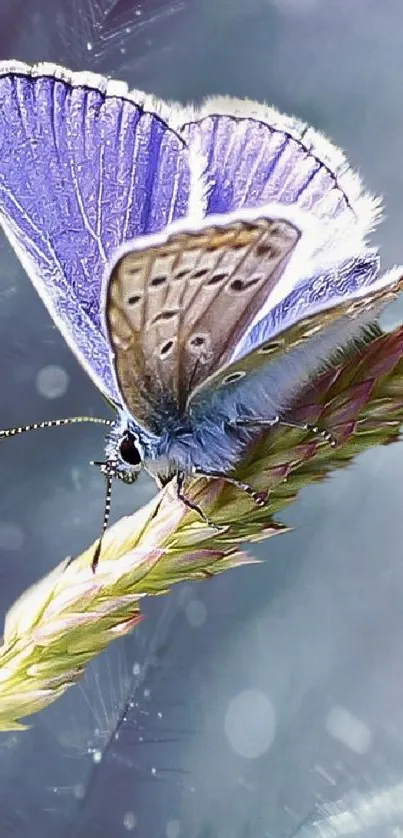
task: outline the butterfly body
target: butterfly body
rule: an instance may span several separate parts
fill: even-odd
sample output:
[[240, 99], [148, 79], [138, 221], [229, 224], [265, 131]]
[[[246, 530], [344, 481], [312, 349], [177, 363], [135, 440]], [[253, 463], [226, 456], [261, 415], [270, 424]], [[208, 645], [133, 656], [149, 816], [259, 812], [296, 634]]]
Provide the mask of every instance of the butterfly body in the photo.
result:
[[[143, 466], [162, 484], [179, 473], [187, 475], [219, 473], [225, 475], [236, 471], [236, 467], [251, 440], [260, 433], [262, 425], [269, 426], [285, 418], [301, 390], [345, 348], [366, 339], [368, 328], [374, 319], [374, 306], [366, 307], [365, 302], [348, 316], [342, 307], [334, 320], [334, 306], [330, 310], [327, 322], [322, 311], [319, 329], [314, 314], [298, 322], [298, 329], [288, 342], [286, 338], [293, 333], [287, 329], [278, 331], [275, 326], [276, 312], [274, 308], [272, 330], [267, 330], [267, 322], [256, 345], [264, 349], [261, 366], [256, 363], [255, 349], [250, 357], [246, 350], [235, 362], [237, 376], [245, 367], [246, 373], [221, 386], [202, 388], [197, 398], [189, 398], [182, 409], [172, 398], [172, 392], [159, 392], [158, 410], [153, 410], [153, 401], [151, 397], [147, 414], [150, 431], [139, 425], [134, 415], [120, 409], [118, 421], [108, 436], [106, 451], [107, 459], [116, 458], [121, 440], [127, 432], [132, 436], [140, 452]], [[333, 294], [337, 300], [347, 272], [350, 278], [356, 272], [360, 283], [371, 281], [378, 271], [378, 260], [375, 254], [369, 253], [357, 259], [342, 263], [330, 272], [325, 272], [300, 284], [299, 293], [302, 308], [306, 289], [315, 282], [318, 289], [333, 283]], [[117, 467], [123, 479], [126, 471], [130, 474], [130, 464], [125, 464], [117, 458]], [[312, 311], [312, 298], [304, 301], [308, 310]]]
[[[210, 473], [214, 471], [231, 472], [235, 467], [247, 443], [253, 435], [253, 431], [238, 428], [235, 423], [230, 421], [226, 415], [210, 417], [206, 415], [202, 420], [190, 416], [184, 417], [182, 421], [172, 423], [157, 437], [152, 437], [140, 429], [129, 415], [122, 413], [108, 435], [105, 449], [107, 458], [116, 456], [120, 441], [125, 433], [132, 434], [141, 453], [143, 464], [147, 471], [161, 483], [165, 483], [179, 472], [190, 475], [196, 472]], [[120, 472], [125, 470], [123, 463]]]

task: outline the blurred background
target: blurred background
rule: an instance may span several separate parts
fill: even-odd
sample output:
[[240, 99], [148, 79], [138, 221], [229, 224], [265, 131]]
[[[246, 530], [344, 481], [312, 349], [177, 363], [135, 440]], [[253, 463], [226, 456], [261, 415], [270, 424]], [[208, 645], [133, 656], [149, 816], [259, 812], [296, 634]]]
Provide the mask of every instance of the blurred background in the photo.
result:
[[[0, 838], [124, 838], [311, 838], [361, 835], [365, 838], [403, 837], [403, 445], [368, 451], [349, 469], [304, 492], [283, 518], [295, 531], [254, 548], [263, 562], [203, 583], [177, 587], [171, 595], [144, 604], [146, 619], [130, 637], [116, 643], [59, 702], [34, 718], [28, 732], [0, 734]], [[400, 0], [146, 0], [2, 0], [0, 8], [0, 59], [55, 62], [76, 69], [89, 69], [125, 79], [131, 86], [184, 102], [217, 93], [260, 99], [312, 123], [343, 147], [371, 190], [384, 195], [388, 216], [377, 234], [385, 267], [403, 260], [403, 8]], [[2, 444], [0, 451], [0, 605], [2, 617], [17, 595], [66, 556], [76, 554], [99, 534], [105, 489], [100, 474], [87, 463], [102, 453], [102, 429], [79, 426], [28, 435]], [[0, 242], [0, 427], [92, 411], [105, 416], [104, 402], [68, 350], [5, 241]], [[144, 474], [135, 487], [115, 486], [112, 519], [132, 511], [154, 493], [154, 485]], [[383, 325], [393, 326], [403, 317], [403, 301], [388, 309]]]

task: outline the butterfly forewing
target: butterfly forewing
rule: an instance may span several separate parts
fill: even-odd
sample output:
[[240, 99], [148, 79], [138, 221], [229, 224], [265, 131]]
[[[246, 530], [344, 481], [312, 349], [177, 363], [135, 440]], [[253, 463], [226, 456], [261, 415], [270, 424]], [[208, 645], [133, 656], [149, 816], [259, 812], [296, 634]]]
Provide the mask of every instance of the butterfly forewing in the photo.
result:
[[0, 224], [56, 324], [72, 349], [102, 392], [114, 401], [118, 400], [107, 344], [100, 325], [100, 287], [105, 268], [116, 248], [126, 240], [162, 229], [174, 219], [184, 216], [188, 202], [188, 164], [183, 142], [155, 113], [150, 113], [128, 93], [126, 86], [91, 73], [73, 73], [63, 68], [45, 64], [32, 67], [14, 61], [0, 63]]
[[162, 398], [169, 399], [179, 415], [183, 411], [192, 390], [230, 361], [234, 348], [281, 277], [301, 234], [295, 225], [281, 218], [262, 217], [242, 219], [242, 213], [236, 215], [204, 220], [198, 230], [189, 231], [178, 225], [167, 231], [165, 237], [153, 237], [150, 245], [146, 237], [123, 254], [112, 270], [106, 294], [106, 324], [114, 354], [117, 379], [123, 398], [130, 412], [144, 425], [150, 427], [150, 404], [157, 412]]

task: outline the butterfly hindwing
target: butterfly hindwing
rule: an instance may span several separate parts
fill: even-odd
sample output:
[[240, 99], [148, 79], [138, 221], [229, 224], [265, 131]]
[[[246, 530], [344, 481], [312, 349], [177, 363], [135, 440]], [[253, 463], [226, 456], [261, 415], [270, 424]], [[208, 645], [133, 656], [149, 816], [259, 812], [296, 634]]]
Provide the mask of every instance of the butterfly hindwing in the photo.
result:
[[173, 227], [163, 235], [131, 243], [117, 259], [107, 283], [105, 306], [106, 326], [113, 351], [117, 382], [127, 408], [145, 428], [149, 426], [150, 416], [171, 399], [170, 407], [179, 415], [184, 412], [190, 392], [218, 369], [229, 363], [235, 346], [253, 320], [272, 289], [279, 281], [301, 237], [298, 227], [284, 218], [243, 211], [232, 215], [206, 218], [192, 229], [189, 221]]
[[[362, 325], [375, 321], [384, 306], [395, 299], [403, 289], [403, 268], [397, 268], [375, 280], [379, 260], [372, 253], [351, 261], [347, 266], [335, 266], [332, 272], [321, 277], [314, 277], [299, 285], [271, 312], [265, 324], [255, 326], [256, 332], [251, 342], [245, 341], [245, 353], [235, 357], [231, 363], [218, 371], [192, 392], [189, 402], [189, 410], [194, 409], [198, 403], [208, 405], [213, 393], [215, 398], [215, 404], [235, 404], [240, 392], [234, 391], [227, 401], [228, 384], [247, 382], [252, 374], [263, 372], [259, 383], [270, 382], [271, 371], [282, 368], [285, 375], [287, 360], [295, 350], [302, 349], [304, 353], [304, 361], [299, 357], [299, 377], [302, 382], [337, 350], [343, 350], [348, 342], [360, 336]], [[278, 392], [286, 390], [286, 381], [280, 381], [276, 388]], [[354, 288], [351, 281], [355, 270], [358, 279]], [[346, 272], [350, 281], [346, 284]]]
[[[328, 254], [331, 249], [341, 250], [352, 235], [358, 249], [380, 217], [380, 201], [365, 190], [359, 176], [350, 166], [343, 152], [319, 132], [297, 118], [279, 113], [275, 108], [248, 100], [218, 97], [208, 99], [199, 107], [187, 110], [181, 132], [191, 149], [197, 149], [198, 169], [203, 171], [204, 180], [208, 185], [206, 207], [208, 213], [228, 212], [250, 206], [258, 207], [273, 202], [299, 207], [325, 223], [328, 235], [317, 241], [318, 250]], [[195, 179], [199, 176], [196, 168]]]

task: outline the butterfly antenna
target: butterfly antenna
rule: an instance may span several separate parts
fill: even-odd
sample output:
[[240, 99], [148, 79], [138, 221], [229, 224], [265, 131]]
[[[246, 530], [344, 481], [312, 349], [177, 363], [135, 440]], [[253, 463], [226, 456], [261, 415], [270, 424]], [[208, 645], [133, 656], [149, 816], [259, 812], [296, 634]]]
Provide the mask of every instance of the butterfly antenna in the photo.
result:
[[[104, 470], [106, 482], [106, 490], [103, 520], [101, 534], [93, 557], [91, 566], [94, 573], [95, 573], [100, 558], [103, 540], [110, 516], [113, 471]], [[98, 466], [105, 465], [97, 462], [93, 464]]]
[[112, 426], [115, 422], [112, 420], [90, 416], [79, 416], [75, 417], [72, 417], [54, 420], [48, 420], [37, 423], [0, 430], [0, 440], [12, 437], [29, 431], [75, 424], [80, 423], [89, 423], [100, 424], [106, 426]]

